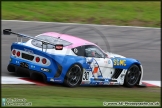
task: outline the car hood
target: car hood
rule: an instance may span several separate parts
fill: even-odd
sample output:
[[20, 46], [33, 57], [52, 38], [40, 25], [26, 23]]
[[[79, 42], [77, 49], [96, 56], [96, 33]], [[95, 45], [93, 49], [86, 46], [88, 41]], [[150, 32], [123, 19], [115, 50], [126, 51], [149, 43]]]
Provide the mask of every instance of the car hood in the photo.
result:
[[121, 55], [109, 52], [107, 52], [105, 53], [109, 56], [107, 57], [113, 58], [118, 57], [123, 58], [127, 58]]

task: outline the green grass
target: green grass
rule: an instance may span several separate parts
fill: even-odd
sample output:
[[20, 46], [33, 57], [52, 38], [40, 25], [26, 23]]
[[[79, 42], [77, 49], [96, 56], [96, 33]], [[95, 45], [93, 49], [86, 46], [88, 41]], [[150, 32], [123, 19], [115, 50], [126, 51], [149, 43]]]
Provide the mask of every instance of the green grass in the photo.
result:
[[157, 87], [151, 88], [133, 88], [113, 87], [85, 87], [69, 88], [61, 86], [46, 86], [26, 85], [1, 85], [2, 91], [2, 98], [23, 98], [27, 99], [27, 102], [32, 102], [33, 107], [34, 106], [103, 106], [103, 101], [112, 102], [126, 101], [133, 102], [160, 102], [160, 88], [155, 88]]
[[130, 1], [124, 2], [115, 2], [111, 1], [107, 2], [76, 2], [60, 2], [46, 1], [42, 2], [38, 1], [30, 2], [32, 1], [24, 2], [17, 1], [19, 2], [7, 1], [8, 2], [3, 1], [1, 10], [2, 14], [2, 19], [19, 20], [32, 20], [47, 21], [58, 22], [83, 23], [104, 24], [125, 25], [142, 26], [159, 27], [161, 26], [160, 17], [160, 1], [152, 2], [154, 1], [142, 2], [128, 2]]

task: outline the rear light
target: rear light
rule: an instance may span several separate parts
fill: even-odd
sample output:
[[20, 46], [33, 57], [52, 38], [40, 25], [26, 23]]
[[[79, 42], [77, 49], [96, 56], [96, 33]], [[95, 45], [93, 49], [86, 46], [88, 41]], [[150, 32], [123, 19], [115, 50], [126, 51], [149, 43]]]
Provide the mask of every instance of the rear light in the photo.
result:
[[17, 54], [18, 58], [20, 55], [20, 51], [18, 51]]
[[14, 56], [16, 54], [16, 50], [13, 50], [12, 53]]
[[40, 58], [38, 57], [36, 57], [35, 61], [38, 62], [40, 61]]
[[45, 65], [47, 61], [44, 57], [42, 60], [43, 65], [44, 63]]

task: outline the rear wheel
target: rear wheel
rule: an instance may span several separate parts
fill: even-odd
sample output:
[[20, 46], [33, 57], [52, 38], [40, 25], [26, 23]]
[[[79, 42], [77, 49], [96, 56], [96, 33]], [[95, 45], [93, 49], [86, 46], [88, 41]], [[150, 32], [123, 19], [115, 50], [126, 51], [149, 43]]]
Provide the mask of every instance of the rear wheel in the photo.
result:
[[132, 87], [136, 85], [137, 84], [140, 77], [140, 70], [138, 66], [136, 65], [132, 65], [127, 71], [124, 82], [124, 86], [128, 87]]
[[71, 67], [67, 73], [64, 81], [64, 84], [69, 87], [75, 87], [79, 85], [81, 81], [82, 75], [82, 69], [79, 65], [75, 64], [72, 66]]

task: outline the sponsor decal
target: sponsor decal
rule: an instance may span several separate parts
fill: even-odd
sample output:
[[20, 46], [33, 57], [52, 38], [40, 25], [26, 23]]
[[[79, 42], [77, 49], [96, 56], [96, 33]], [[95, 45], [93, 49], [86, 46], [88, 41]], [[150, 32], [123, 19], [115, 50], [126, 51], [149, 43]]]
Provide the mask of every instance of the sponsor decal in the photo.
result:
[[84, 70], [86, 71], [92, 71], [92, 69], [90, 68], [88, 69]]
[[53, 80], [56, 82], [61, 82], [61, 80]]
[[55, 82], [60, 82], [62, 81], [57, 79], [51, 78], [50, 81]]
[[108, 64], [111, 64], [111, 62], [112, 61], [108, 60]]
[[24, 48], [24, 51], [30, 54], [34, 54], [35, 53], [31, 50]]
[[41, 68], [42, 71], [47, 72], [51, 72], [50, 69], [45, 68]]
[[78, 51], [75, 47], [74, 49], [74, 53], [78, 53]]
[[116, 59], [114, 59], [113, 62], [114, 66], [126, 66], [126, 60]]
[[109, 85], [120, 85], [120, 83], [118, 82], [110, 82]]
[[120, 85], [118, 84], [120, 83], [116, 82], [112, 85]]
[[94, 58], [87, 58], [86, 61], [89, 66], [89, 69], [93, 70], [92, 71], [92, 75], [94, 78], [98, 78], [100, 74], [102, 77], [102, 75], [101, 71], [97, 62]]
[[85, 82], [81, 82], [81, 84], [85, 84]]
[[109, 85], [109, 82], [104, 82], [104, 85]]
[[113, 85], [113, 82], [110, 82], [109, 85]]
[[99, 85], [104, 85], [104, 82], [99, 82]]
[[54, 79], [52, 78], [49, 80], [54, 82]]

